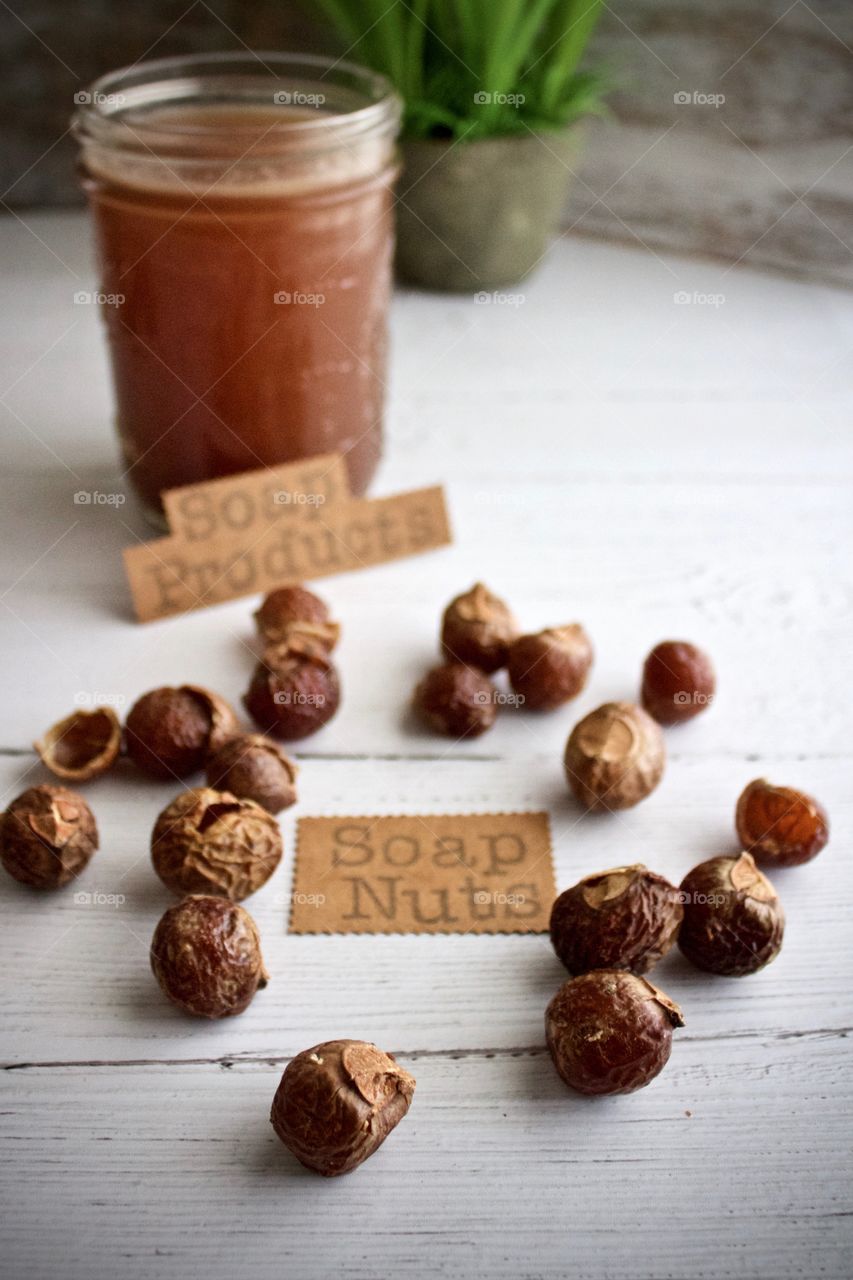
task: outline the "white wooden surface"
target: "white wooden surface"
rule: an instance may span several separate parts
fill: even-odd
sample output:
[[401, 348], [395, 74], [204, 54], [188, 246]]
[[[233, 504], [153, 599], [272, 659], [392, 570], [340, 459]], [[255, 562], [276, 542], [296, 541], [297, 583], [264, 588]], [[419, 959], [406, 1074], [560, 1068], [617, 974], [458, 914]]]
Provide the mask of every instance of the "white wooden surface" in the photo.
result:
[[[637, 1096], [588, 1102], [562, 1088], [543, 1048], [542, 1010], [564, 975], [544, 938], [298, 938], [285, 934], [291, 861], [247, 904], [259, 922], [272, 982], [241, 1019], [213, 1026], [185, 1019], [165, 1004], [148, 971], [147, 942], [169, 897], [148, 866], [149, 827], [173, 791], [124, 771], [87, 789], [102, 830], [102, 849], [74, 887], [48, 898], [2, 880], [0, 956], [5, 998], [1, 1256], [9, 1277], [206, 1277], [571, 1276], [600, 1280], [845, 1277], [851, 1273], [851, 1026], [853, 1022], [850, 693], [853, 302], [847, 294], [700, 263], [568, 240], [512, 303], [408, 296], [397, 298], [388, 455], [375, 492], [445, 481], [457, 540], [443, 553], [323, 584], [343, 624], [344, 708], [302, 751], [301, 804], [282, 819], [288, 850], [297, 814], [549, 808], [560, 887], [599, 868], [637, 859], [678, 880], [699, 859], [733, 848], [732, 810], [741, 786], [758, 773], [815, 791], [831, 810], [833, 841], [817, 863], [776, 877], [790, 920], [781, 958], [751, 980], [713, 980], [670, 955], [655, 975], [687, 1013], [666, 1072]], [[142, 629], [130, 622], [118, 551], [145, 530], [134, 507], [75, 506], [75, 491], [117, 489], [105, 360], [93, 308], [73, 304], [74, 291], [93, 287], [85, 225], [76, 215], [0, 223], [4, 262], [0, 620], [5, 677], [0, 740], [0, 793], [4, 801], [44, 775], [27, 744], [80, 698], [132, 698], [153, 684], [195, 679], [237, 699], [250, 667], [249, 601]], [[436, 619], [445, 600], [479, 576], [508, 596], [529, 628], [581, 618], [597, 642], [595, 676], [578, 704], [545, 718], [507, 713], [488, 737], [457, 747], [422, 734], [405, 713], [410, 687], [433, 654]], [[582, 817], [561, 782], [560, 750], [575, 718], [606, 698], [633, 696], [644, 652], [667, 635], [694, 637], [713, 652], [721, 675], [718, 704], [705, 717], [669, 734], [670, 764], [660, 791], [636, 810], [606, 819]], [[372, 1039], [398, 1054], [419, 1080], [411, 1114], [378, 1155], [353, 1176], [330, 1184], [300, 1171], [273, 1136], [266, 1114], [283, 1063], [303, 1046], [342, 1034]]]

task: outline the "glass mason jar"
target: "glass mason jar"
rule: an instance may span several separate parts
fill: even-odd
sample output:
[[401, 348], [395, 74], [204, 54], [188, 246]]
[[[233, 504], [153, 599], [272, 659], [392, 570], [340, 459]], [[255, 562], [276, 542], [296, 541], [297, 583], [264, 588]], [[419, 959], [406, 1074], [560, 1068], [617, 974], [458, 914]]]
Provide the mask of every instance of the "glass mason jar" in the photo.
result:
[[365, 491], [380, 456], [393, 247], [393, 183], [397, 173], [398, 99], [385, 78], [351, 64], [307, 56], [226, 54], [158, 60], [109, 74], [80, 96], [73, 127], [81, 149], [82, 178], [93, 214], [120, 435], [127, 471], [153, 519], [161, 519], [160, 493], [165, 489], [328, 452], [344, 454], [354, 494]]

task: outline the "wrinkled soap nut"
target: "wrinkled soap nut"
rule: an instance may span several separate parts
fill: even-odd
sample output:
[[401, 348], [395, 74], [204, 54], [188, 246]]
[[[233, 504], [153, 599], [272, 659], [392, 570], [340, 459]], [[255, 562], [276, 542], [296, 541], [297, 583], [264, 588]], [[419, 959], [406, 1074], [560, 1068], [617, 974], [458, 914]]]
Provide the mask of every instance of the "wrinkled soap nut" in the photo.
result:
[[271, 1122], [280, 1140], [303, 1165], [327, 1178], [350, 1172], [370, 1157], [407, 1113], [416, 1082], [393, 1058], [372, 1044], [348, 1039], [322, 1043], [298, 1054], [285, 1069], [272, 1105]]
[[261, 954], [259, 932], [253, 919], [244, 908], [222, 897], [193, 895], [167, 910], [157, 925], [151, 946], [151, 967], [160, 987], [173, 1003], [193, 1015], [214, 1019], [240, 1014], [247, 1008], [257, 991], [267, 985], [268, 977]]
[[53, 889], [67, 884], [83, 870], [97, 849], [99, 841], [95, 819], [85, 799], [64, 786], [40, 785], [25, 791], [14, 800], [0, 818], [0, 859], [5, 870], [20, 883], [39, 889]]
[[269, 879], [280, 862], [283, 851], [282, 837], [276, 819], [255, 802], [208, 788], [183, 791], [160, 815], [153, 830], [151, 847], [154, 869], [167, 887], [179, 894], [212, 894], [239, 901], [253, 893]]
[[127, 716], [125, 727], [125, 742], [128, 755], [141, 770], [159, 779], [182, 778], [203, 769], [207, 756], [240, 730], [236, 716], [231, 706], [216, 694], [201, 687], [186, 685], [178, 688], [164, 687], [150, 691], [137, 700]]

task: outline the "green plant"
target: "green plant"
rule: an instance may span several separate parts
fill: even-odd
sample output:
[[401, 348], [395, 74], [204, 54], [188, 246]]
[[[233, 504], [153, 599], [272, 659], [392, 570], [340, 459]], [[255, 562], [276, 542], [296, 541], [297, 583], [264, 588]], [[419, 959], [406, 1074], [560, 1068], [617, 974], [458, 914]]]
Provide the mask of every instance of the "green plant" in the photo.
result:
[[349, 45], [347, 56], [388, 76], [405, 102], [404, 133], [411, 137], [483, 137], [563, 127], [581, 115], [601, 109], [602, 76], [577, 69], [602, 9], [603, 0], [394, 0], [389, 7], [388, 0], [319, 0], [320, 6]]

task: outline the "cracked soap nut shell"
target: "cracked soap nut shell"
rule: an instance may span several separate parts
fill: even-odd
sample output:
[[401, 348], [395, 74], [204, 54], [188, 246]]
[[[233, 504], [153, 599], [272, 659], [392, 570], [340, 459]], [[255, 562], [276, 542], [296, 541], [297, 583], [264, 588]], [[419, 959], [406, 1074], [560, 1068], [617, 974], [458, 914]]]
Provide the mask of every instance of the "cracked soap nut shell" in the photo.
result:
[[207, 762], [207, 781], [209, 786], [217, 790], [226, 791], [242, 799], [251, 799], [273, 815], [294, 804], [297, 800], [296, 781], [298, 768], [274, 742], [264, 736], [245, 734], [229, 739]]
[[276, 820], [263, 808], [252, 801], [207, 788], [184, 791], [159, 815], [153, 831], [151, 849], [154, 869], [166, 886], [178, 894], [209, 894], [240, 901], [260, 888], [275, 871], [283, 852], [282, 837]]
[[279, 1139], [304, 1166], [329, 1178], [350, 1172], [370, 1157], [407, 1113], [415, 1088], [415, 1079], [398, 1065], [393, 1057], [372, 1044], [353, 1040], [340, 1040], [323, 1043], [299, 1053], [285, 1069], [273, 1101], [270, 1119]]
[[490, 674], [506, 665], [510, 646], [519, 633], [515, 618], [503, 600], [493, 594], [481, 583], [477, 583], [469, 591], [454, 598], [444, 611], [441, 632], [441, 648], [448, 662], [470, 665]]
[[97, 849], [99, 841], [95, 819], [85, 799], [64, 786], [40, 785], [25, 791], [14, 800], [0, 818], [0, 861], [7, 872], [22, 884], [41, 889], [59, 888], [74, 879], [86, 866]]
[[593, 649], [588, 635], [579, 623], [546, 629], [538, 633], [521, 636], [510, 646], [508, 658], [508, 674], [513, 689], [519, 696], [528, 710], [552, 710], [577, 696], [585, 686], [593, 659]]
[[641, 693], [642, 706], [661, 724], [674, 725], [693, 718], [712, 704], [716, 686], [716, 677], [710, 658], [698, 647], [686, 641], [664, 641], [655, 646], [646, 659], [643, 670]]
[[683, 914], [678, 890], [664, 878], [638, 864], [609, 870], [586, 877], [558, 896], [553, 905], [550, 920], [550, 937], [556, 953], [571, 974], [578, 975], [594, 969], [625, 969], [641, 975], [647, 972], [674, 946]]
[[330, 652], [338, 642], [340, 631], [339, 625], [331, 620], [328, 607], [322, 599], [302, 585], [292, 585], [275, 589], [266, 596], [254, 616], [259, 634], [268, 646], [285, 642], [296, 634], [317, 640]]
[[413, 706], [428, 725], [440, 733], [456, 738], [479, 736], [493, 725], [496, 717], [496, 689], [488, 677], [478, 670], [460, 663], [447, 663], [431, 669], [416, 687]]
[[829, 820], [826, 811], [818, 801], [804, 793], [791, 788], [774, 786], [764, 779], [756, 779], [749, 783], [738, 800], [736, 812], [736, 828], [742, 846], [761, 864], [770, 867], [784, 867], [802, 864], [811, 860], [825, 847], [829, 838]]
[[682, 880], [681, 891], [684, 915], [678, 939], [679, 947], [688, 960], [701, 969], [724, 976], [738, 977], [755, 973], [775, 958], [782, 945], [785, 919], [781, 904], [771, 884], [759, 870], [750, 854], [744, 852], [738, 856], [713, 858], [698, 865]]
[[583, 718], [573, 729], [566, 746], [564, 764], [567, 780], [578, 801], [588, 810], [616, 810], [634, 806], [650, 794], [659, 783], [663, 773], [666, 755], [664, 739], [659, 725], [641, 708], [626, 702], [611, 702], [603, 705]]
[[340, 702], [340, 683], [337, 671], [326, 649], [318, 643], [301, 636], [292, 638], [286, 644], [267, 649], [257, 665], [244, 700], [245, 707], [260, 729], [286, 741], [300, 740], [319, 730], [335, 715]]
[[172, 1002], [193, 1015], [214, 1019], [240, 1014], [247, 1008], [257, 991], [267, 985], [268, 977], [261, 954], [259, 932], [253, 919], [245, 909], [220, 897], [193, 895], [167, 910], [159, 921], [152, 940], [150, 957], [152, 970], [162, 990]]
[[162, 687], [144, 694], [131, 708], [125, 724], [125, 741], [128, 754], [137, 766], [145, 772], [159, 779], [182, 778], [202, 769], [209, 754], [240, 729], [231, 706], [216, 694], [201, 687], [187, 685], [176, 688]]
[[603, 969], [583, 974], [565, 983], [550, 1002], [546, 1014], [546, 1039], [556, 1070], [566, 1084], [584, 1094], [593, 1095], [630, 1093], [648, 1084], [664, 1068], [670, 1056], [673, 1028], [685, 1025], [679, 1007], [646, 979], [622, 970]]
[[34, 745], [42, 761], [51, 772], [67, 781], [82, 782], [101, 775], [111, 768], [118, 756], [121, 744], [121, 726], [115, 713], [110, 707], [99, 707], [89, 711], [78, 709], [52, 726]]

